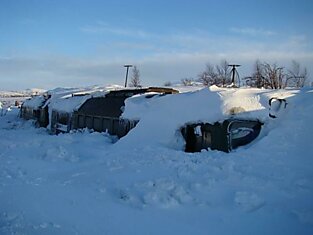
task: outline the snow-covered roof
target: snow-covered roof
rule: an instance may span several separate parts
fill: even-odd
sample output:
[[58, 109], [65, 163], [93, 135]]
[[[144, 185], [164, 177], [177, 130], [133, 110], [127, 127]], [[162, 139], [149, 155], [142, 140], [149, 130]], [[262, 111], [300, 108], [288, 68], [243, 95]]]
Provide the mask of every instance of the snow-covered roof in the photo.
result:
[[31, 98], [24, 101], [23, 104], [24, 107], [28, 107], [33, 109], [37, 109], [41, 107], [45, 102], [46, 101], [44, 96], [40, 95], [41, 96], [35, 96]]
[[237, 88], [219, 88], [215, 86], [211, 86], [210, 88], [203, 88], [199, 90], [189, 92], [185, 92], [174, 96], [156, 96], [149, 98], [149, 93], [134, 96], [125, 100], [125, 109], [122, 115], [122, 117], [130, 119], [140, 119], [145, 116], [152, 110], [157, 109], [159, 114], [164, 113], [175, 112], [177, 116], [185, 122], [192, 121], [205, 121], [209, 122], [216, 121], [216, 118], [228, 118], [229, 116], [238, 115], [242, 118], [252, 118], [261, 120], [268, 117], [268, 100], [272, 97], [285, 98], [294, 95], [296, 90], [273, 91], [257, 89], [246, 88], [235, 89]]
[[91, 95], [87, 95], [75, 96], [68, 95], [59, 99], [55, 99], [54, 102], [50, 103], [52, 109], [55, 110], [63, 112], [71, 112], [76, 109], [80, 107], [85, 101], [91, 97]]
[[48, 91], [48, 94], [52, 97], [46, 102], [45, 106], [48, 106], [50, 110], [55, 110], [65, 112], [71, 112], [76, 109], [80, 107], [86, 100], [92, 97], [104, 96], [111, 89], [115, 89], [115, 87], [109, 86], [107, 87], [98, 87], [76, 88], [57, 88], [53, 90]]
[[88, 99], [92, 97], [103, 97], [111, 91], [127, 91], [131, 90], [158, 89], [156, 88], [152, 88], [148, 87], [144, 88], [136, 88], [122, 87], [114, 85], [109, 85], [111, 86], [103, 87], [77, 88], [57, 88], [47, 92], [51, 97], [44, 106], [49, 106], [49, 110], [50, 109], [66, 112], [71, 112], [77, 109]]

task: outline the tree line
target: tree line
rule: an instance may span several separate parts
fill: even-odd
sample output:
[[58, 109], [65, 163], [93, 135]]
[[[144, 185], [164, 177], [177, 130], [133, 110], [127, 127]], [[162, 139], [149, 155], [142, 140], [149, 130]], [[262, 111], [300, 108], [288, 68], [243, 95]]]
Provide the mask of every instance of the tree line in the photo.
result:
[[[186, 86], [192, 85], [196, 82], [203, 84], [204, 86], [208, 86], [215, 85], [221, 87], [226, 87], [233, 86], [238, 87], [244, 85], [251, 87], [271, 89], [282, 89], [287, 87], [291, 87], [300, 88], [306, 85], [308, 79], [308, 75], [307, 68], [300, 65], [300, 63], [296, 61], [292, 61], [290, 68], [286, 68], [275, 63], [262, 62], [259, 60], [256, 61], [253, 68], [252, 74], [241, 79], [239, 77], [238, 72], [235, 78], [233, 78], [232, 68], [226, 60], [222, 60], [220, 64], [214, 65], [210, 63], [207, 63], [205, 68], [202, 72], [198, 74], [197, 78], [185, 78], [181, 79], [182, 84]], [[166, 84], [169, 85], [168, 81]]]
[[290, 69], [286, 69], [285, 67], [279, 66], [275, 63], [274, 64], [270, 64], [266, 62], [261, 63], [258, 59], [255, 63], [253, 72], [251, 76], [245, 78], [246, 84], [252, 87], [262, 88], [277, 89], [282, 89], [287, 87], [291, 87], [300, 88], [305, 86], [308, 78], [308, 73], [306, 67], [302, 68], [299, 62], [293, 61]]
[[[260, 60], [256, 60], [253, 67], [252, 74], [241, 79], [240, 78], [238, 73], [232, 73], [232, 68], [227, 60], [222, 60], [219, 64], [215, 65], [207, 63], [204, 70], [198, 74], [196, 78], [185, 78], [181, 79], [182, 84], [186, 86], [192, 86], [195, 82], [200, 83], [205, 86], [215, 85], [221, 87], [239, 87], [243, 85], [251, 87], [271, 89], [282, 89], [289, 87], [300, 88], [307, 85], [308, 75], [307, 68], [302, 66], [299, 62], [293, 60], [291, 64], [290, 68], [280, 66], [276, 63], [261, 62]], [[128, 85], [132, 87], [141, 87], [140, 72], [136, 65], [132, 70], [131, 79]], [[171, 82], [166, 82], [163, 86], [172, 86]]]

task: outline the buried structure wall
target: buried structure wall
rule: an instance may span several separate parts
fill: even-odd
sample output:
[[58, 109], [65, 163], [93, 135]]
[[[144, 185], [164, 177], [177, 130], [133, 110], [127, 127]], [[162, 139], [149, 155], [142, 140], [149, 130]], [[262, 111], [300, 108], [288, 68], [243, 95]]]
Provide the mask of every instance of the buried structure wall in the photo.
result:
[[53, 134], [65, 133], [70, 131], [72, 128], [72, 124], [71, 126], [72, 120], [72, 113], [65, 112], [56, 110], [52, 110], [51, 119], [51, 124], [50, 129]]
[[176, 90], [168, 88], [141, 88], [139, 89], [125, 89], [123, 90], [111, 91], [103, 97], [94, 97], [87, 100], [78, 110], [73, 113], [72, 122], [72, 128], [75, 129], [89, 128], [99, 132], [107, 132], [112, 135], [117, 135], [119, 138], [125, 136], [131, 129], [135, 127], [139, 120], [132, 120], [124, 119], [120, 118], [124, 108], [126, 99], [135, 95], [139, 94], [143, 94], [149, 92], [153, 92], [163, 94], [170, 94], [179, 93]]
[[213, 124], [207, 123], [199, 123], [187, 124], [181, 128], [181, 132], [186, 142], [185, 149], [186, 152], [199, 152], [203, 149], [207, 149], [218, 150], [226, 152], [230, 152], [231, 150], [249, 143], [256, 139], [259, 134], [261, 130], [262, 123], [257, 120], [250, 120], [230, 119], [221, 122], [217, 122]]
[[36, 124], [40, 127], [46, 127], [49, 123], [48, 107], [44, 105], [50, 97], [48, 96], [42, 95], [44, 96], [35, 96], [30, 99], [25, 101], [21, 107], [20, 113], [20, 117], [27, 120], [36, 120]]

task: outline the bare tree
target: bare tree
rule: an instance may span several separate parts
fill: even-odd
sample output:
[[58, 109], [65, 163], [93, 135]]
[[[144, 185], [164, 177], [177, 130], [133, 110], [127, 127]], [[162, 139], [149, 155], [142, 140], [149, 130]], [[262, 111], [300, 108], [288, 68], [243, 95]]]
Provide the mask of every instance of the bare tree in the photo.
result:
[[291, 69], [287, 71], [287, 77], [285, 86], [290, 86], [300, 88], [304, 86], [308, 77], [307, 69], [305, 66], [302, 70], [301, 67], [301, 66], [297, 61], [293, 60], [292, 63]]
[[206, 63], [206, 68], [204, 72], [200, 73], [198, 76], [198, 81], [202, 83], [203, 85], [208, 86], [214, 85], [218, 85], [218, 76], [215, 70], [215, 66], [209, 63], [207, 65]]
[[279, 67], [276, 63], [272, 64], [267, 63], [263, 63], [262, 66], [263, 67], [264, 85], [265, 88], [277, 89], [281, 89], [285, 87], [284, 85], [285, 85], [286, 74], [284, 73], [284, 69], [283, 67]]
[[253, 87], [261, 88], [265, 86], [265, 83], [264, 72], [262, 64], [260, 61], [261, 60], [257, 60], [254, 65], [254, 67], [252, 75], [245, 78], [246, 82], [247, 85]]
[[226, 60], [222, 60], [220, 64], [216, 66], [217, 78], [218, 84], [221, 86], [229, 85], [231, 82], [230, 71], [230, 67], [228, 66], [228, 62]]
[[181, 79], [182, 84], [185, 86], [192, 86], [194, 81], [194, 79], [192, 78], [185, 78]]
[[203, 72], [198, 75], [198, 81], [202, 83], [204, 85], [208, 86], [212, 85], [223, 86], [229, 85], [231, 83], [230, 68], [227, 61], [226, 60], [222, 60], [220, 64], [215, 66], [211, 64], [210, 63], [206, 64], [206, 68]]
[[282, 89], [288, 86], [291, 87], [295, 87], [300, 88], [304, 86], [308, 78], [308, 73], [306, 68], [301, 68], [301, 65], [297, 61], [292, 61], [291, 69], [286, 72], [284, 67], [278, 66], [275, 62], [274, 64], [270, 64], [266, 62], [261, 63], [259, 60], [257, 60], [254, 67], [254, 70], [251, 76], [245, 78], [246, 84], [252, 87], [264, 88], [275, 89]]
[[247, 85], [254, 87], [261, 88], [276, 89], [280, 89], [285, 88], [287, 81], [287, 75], [284, 70], [284, 68], [279, 66], [275, 63], [274, 64], [270, 64], [266, 62], [261, 63], [259, 60], [257, 60], [254, 67], [254, 70], [251, 76], [245, 78]]
[[138, 66], [134, 66], [132, 70], [132, 75], [131, 80], [129, 84], [129, 86], [134, 87], [141, 87], [140, 74], [140, 72], [138, 68], [136, 67]]

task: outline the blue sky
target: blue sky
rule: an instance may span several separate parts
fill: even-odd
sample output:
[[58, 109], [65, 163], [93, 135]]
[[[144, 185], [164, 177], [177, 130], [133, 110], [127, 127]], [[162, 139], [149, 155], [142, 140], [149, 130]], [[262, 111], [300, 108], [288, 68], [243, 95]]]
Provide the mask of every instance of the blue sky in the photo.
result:
[[62, 86], [75, 86], [115, 84], [123, 85], [125, 72], [122, 64], [129, 63], [139, 66], [142, 83], [146, 85], [161, 85], [167, 81], [177, 81], [186, 77], [196, 77], [205, 67], [206, 63], [218, 64], [222, 59], [243, 65], [239, 71], [243, 76], [249, 74], [256, 59], [276, 63], [288, 67], [292, 60], [297, 60], [313, 74], [313, 1], [309, 0], [261, 0], [239, 0], [235, 1], [225, 0], [190, 0], [126, 1], [116, 0], [112, 1], [78, 0], [0, 0], [0, 90], [38, 87], [47, 89]]

